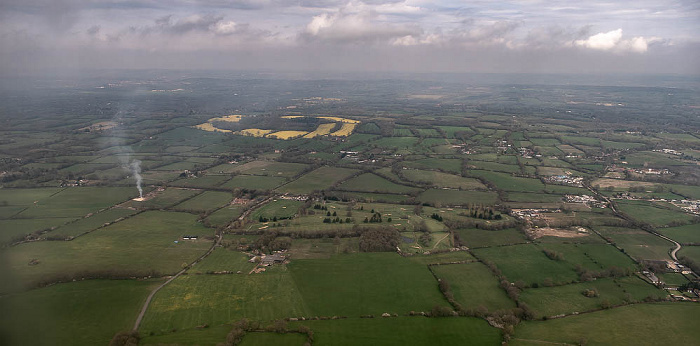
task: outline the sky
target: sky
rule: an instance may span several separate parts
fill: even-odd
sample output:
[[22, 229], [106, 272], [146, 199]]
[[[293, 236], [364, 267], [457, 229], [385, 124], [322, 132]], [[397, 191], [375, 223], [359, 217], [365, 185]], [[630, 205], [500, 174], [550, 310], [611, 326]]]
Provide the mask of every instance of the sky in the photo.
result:
[[93, 69], [183, 69], [283, 71], [392, 72], [585, 73], [685, 74], [700, 75], [700, 0], [622, 0], [618, 1], [546, 0], [466, 1], [444, 0], [351, 0], [28, 0], [0, 0], [0, 74]]

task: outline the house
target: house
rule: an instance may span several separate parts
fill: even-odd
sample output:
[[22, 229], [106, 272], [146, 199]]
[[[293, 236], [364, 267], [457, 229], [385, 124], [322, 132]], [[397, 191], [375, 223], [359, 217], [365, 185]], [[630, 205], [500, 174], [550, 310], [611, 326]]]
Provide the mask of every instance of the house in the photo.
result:
[[197, 240], [198, 238], [198, 236], [196, 235], [183, 235], [183, 240]]

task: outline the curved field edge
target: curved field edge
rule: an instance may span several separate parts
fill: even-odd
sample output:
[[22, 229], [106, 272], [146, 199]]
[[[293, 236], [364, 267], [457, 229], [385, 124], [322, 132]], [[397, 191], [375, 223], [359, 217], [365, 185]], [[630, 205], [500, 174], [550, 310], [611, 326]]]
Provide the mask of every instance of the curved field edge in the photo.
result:
[[534, 321], [524, 322], [516, 327], [514, 338], [510, 345], [524, 345], [546, 343], [561, 343], [578, 344], [585, 342], [592, 344], [625, 345], [678, 344], [695, 344], [700, 338], [700, 331], [697, 327], [697, 316], [700, 316], [700, 304], [694, 303], [656, 303], [631, 305], [618, 308], [545, 321]]

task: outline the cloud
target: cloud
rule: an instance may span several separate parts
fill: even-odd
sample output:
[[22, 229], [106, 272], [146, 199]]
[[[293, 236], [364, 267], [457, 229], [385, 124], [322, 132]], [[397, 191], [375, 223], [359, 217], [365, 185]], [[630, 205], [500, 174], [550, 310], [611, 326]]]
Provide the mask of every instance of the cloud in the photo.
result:
[[662, 41], [662, 40], [656, 37], [646, 38], [641, 36], [628, 39], [623, 39], [623, 29], [618, 29], [608, 32], [595, 34], [586, 39], [573, 41], [575, 46], [587, 48], [595, 50], [604, 51], [643, 53], [647, 52], [648, 48], [650, 44]]
[[418, 24], [391, 23], [387, 21], [372, 7], [351, 3], [349, 7], [347, 6], [335, 12], [327, 12], [314, 16], [306, 26], [300, 37], [304, 40], [311, 41], [321, 41], [333, 43], [341, 43], [389, 41], [408, 36], [413, 37], [420, 36], [423, 31]]

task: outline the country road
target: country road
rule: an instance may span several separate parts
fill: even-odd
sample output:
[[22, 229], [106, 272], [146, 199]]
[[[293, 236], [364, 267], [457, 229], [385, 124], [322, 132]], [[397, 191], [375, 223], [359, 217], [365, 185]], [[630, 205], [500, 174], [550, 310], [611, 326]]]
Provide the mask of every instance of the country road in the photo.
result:
[[[675, 244], [675, 248], [669, 252], [671, 258], [676, 262], [678, 262], [677, 253], [682, 247], [678, 242], [655, 231], [649, 233]], [[600, 198], [606, 201], [615, 215], [622, 217], [626, 219], [623, 215], [621, 215], [615, 207], [614, 203], [607, 197], [601, 194], [586, 183], [584, 186], [593, 193]]]

